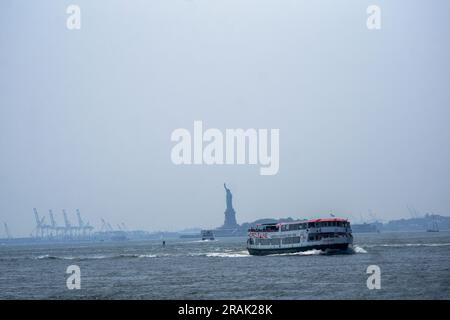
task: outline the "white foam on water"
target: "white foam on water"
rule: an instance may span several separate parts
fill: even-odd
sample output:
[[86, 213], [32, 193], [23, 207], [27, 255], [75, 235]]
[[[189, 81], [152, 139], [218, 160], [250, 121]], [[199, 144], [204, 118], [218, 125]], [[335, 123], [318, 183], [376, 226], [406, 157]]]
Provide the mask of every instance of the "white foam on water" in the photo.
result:
[[325, 253], [322, 250], [314, 249], [305, 251], [301, 252], [298, 252], [298, 255], [303, 255], [307, 256], [312, 255], [319, 255]]
[[289, 253], [271, 254], [267, 256], [303, 256], [318, 255], [323, 254], [325, 253], [321, 250], [316, 249], [312, 249], [310, 250], [298, 252]]
[[325, 255], [333, 255], [346, 254], [367, 253], [367, 252], [364, 248], [357, 246], [353, 246], [352, 248], [350, 247], [346, 250], [327, 250], [313, 249], [305, 251], [290, 253], [272, 254], [267, 256], [304, 256]]
[[249, 255], [249, 254], [245, 249], [244, 251], [234, 252], [212, 252], [204, 254], [205, 255], [208, 257], [216, 257], [227, 258], [231, 258], [248, 257]]
[[44, 254], [46, 255], [42, 255], [35, 257], [33, 257], [33, 259], [42, 260], [46, 259], [53, 260], [51, 259], [60, 260], [72, 260], [76, 259], [75, 257], [67, 256], [62, 256], [62, 257], [50, 255], [48, 254]]
[[99, 259], [106, 259], [111, 257], [104, 255], [92, 255], [90, 256], [82, 256], [77, 259], [83, 260], [87, 260], [94, 259], [92, 260]]
[[157, 255], [151, 254], [142, 254], [137, 257], [139, 258], [153, 258], [157, 257]]
[[359, 246], [355, 245], [354, 244], [353, 249], [354, 253], [367, 253], [367, 251], [363, 248]]
[[56, 259], [56, 257], [53, 257], [52, 255], [52, 257], [48, 254], [44, 254], [46, 255], [41, 255], [33, 258], [36, 259], [40, 260], [43, 259]]
[[113, 256], [112, 258], [154, 258], [159, 257], [155, 254], [142, 254], [134, 253], [132, 254], [121, 254], [117, 256]]

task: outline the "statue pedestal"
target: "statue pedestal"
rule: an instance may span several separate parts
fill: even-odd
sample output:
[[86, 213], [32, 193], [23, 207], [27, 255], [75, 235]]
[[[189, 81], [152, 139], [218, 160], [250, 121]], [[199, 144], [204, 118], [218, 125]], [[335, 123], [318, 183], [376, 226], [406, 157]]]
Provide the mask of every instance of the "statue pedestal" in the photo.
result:
[[233, 208], [229, 208], [224, 212], [225, 218], [223, 228], [230, 228], [230, 229], [238, 227], [238, 225], [236, 219], [236, 214], [234, 209]]

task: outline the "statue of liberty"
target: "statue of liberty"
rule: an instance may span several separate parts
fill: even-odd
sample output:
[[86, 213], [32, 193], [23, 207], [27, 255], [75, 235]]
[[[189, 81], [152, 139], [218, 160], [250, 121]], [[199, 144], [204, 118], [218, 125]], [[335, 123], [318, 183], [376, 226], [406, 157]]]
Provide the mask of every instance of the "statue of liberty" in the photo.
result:
[[232, 194], [230, 190], [230, 189], [227, 188], [225, 183], [224, 182], [224, 187], [226, 191], [226, 206], [227, 210], [233, 210], [232, 203]]
[[224, 182], [224, 186], [226, 193], [226, 209], [224, 213], [225, 215], [225, 219], [224, 224], [222, 228], [236, 228], [238, 225], [236, 221], [235, 212], [232, 205], [232, 195], [231, 190], [227, 188], [225, 183]]

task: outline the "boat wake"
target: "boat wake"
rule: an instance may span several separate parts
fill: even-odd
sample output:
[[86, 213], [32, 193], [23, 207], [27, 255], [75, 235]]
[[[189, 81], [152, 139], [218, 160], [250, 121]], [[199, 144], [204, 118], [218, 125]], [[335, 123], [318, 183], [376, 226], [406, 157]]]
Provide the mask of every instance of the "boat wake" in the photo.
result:
[[318, 255], [325, 254], [325, 252], [321, 250], [315, 249], [305, 251], [292, 253], [274, 254], [268, 256], [305, 256]]
[[271, 256], [305, 256], [326, 255], [339, 255], [352, 254], [356, 254], [367, 253], [367, 251], [363, 248], [358, 246], [354, 246], [345, 250], [324, 250], [314, 249], [300, 252], [290, 253], [278, 254], [268, 255]]
[[200, 256], [209, 257], [228, 258], [233, 258], [248, 257], [250, 256], [247, 250], [237, 251], [225, 250], [225, 252], [212, 252], [200, 253], [190, 254], [190, 256]]
[[[123, 254], [98, 255], [62, 256], [46, 254], [32, 257], [30, 258], [37, 260], [75, 260], [79, 261], [86, 260], [119, 259], [133, 259], [156, 258], [172, 256], [180, 256], [179, 253], [170, 254], [166, 253], [155, 254], [145, 253], [121, 253]], [[359, 246], [356, 245], [346, 250], [325, 250], [325, 251], [314, 249], [300, 252], [290, 253], [272, 254], [267, 256], [305, 256], [326, 255], [349, 254], [355, 254], [368, 253], [365, 249]], [[238, 258], [251, 256], [246, 249], [240, 251], [228, 249], [224, 249], [224, 250], [212, 252], [203, 252], [187, 253], [187, 256], [196, 257], [227, 258]], [[186, 255], [185, 253], [180, 255]]]
[[207, 253], [206, 256], [209, 257], [231, 258], [248, 257], [250, 256], [248, 252], [245, 250], [246, 251], [234, 252], [221, 252]]

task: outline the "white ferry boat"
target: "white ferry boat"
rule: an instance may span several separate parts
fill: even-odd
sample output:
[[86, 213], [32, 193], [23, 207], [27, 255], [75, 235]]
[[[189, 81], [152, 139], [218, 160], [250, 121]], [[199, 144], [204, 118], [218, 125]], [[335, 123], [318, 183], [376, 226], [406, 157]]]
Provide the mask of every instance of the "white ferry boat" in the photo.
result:
[[287, 223], [261, 224], [248, 230], [247, 248], [250, 255], [261, 255], [287, 253], [292, 253], [314, 249], [325, 250], [346, 250], [353, 242], [353, 238], [350, 224], [347, 219], [335, 218], [320, 218], [316, 219]]

